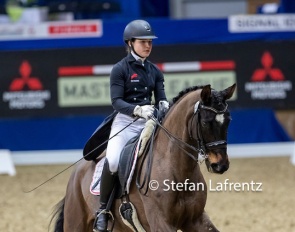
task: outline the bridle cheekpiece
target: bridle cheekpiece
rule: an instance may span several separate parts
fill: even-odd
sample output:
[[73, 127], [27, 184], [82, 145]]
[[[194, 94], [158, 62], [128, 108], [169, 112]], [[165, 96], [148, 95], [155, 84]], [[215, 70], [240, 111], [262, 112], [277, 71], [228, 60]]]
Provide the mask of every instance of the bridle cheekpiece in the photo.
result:
[[[225, 103], [225, 107], [224, 109], [220, 111], [212, 107], [209, 107], [202, 104], [203, 103], [199, 101], [198, 100], [194, 106], [194, 113], [191, 120], [191, 126], [192, 124], [193, 120], [196, 116], [197, 118], [197, 138], [193, 138], [192, 135], [191, 131], [189, 131], [189, 135], [192, 140], [196, 140], [197, 144], [197, 149], [199, 153], [199, 155], [205, 157], [203, 158], [207, 158], [206, 156], [206, 152], [207, 150], [211, 150], [223, 148], [226, 148], [227, 144], [227, 140], [219, 140], [211, 142], [205, 144], [204, 141], [201, 131], [200, 115], [200, 111], [203, 110], [208, 110], [213, 112], [218, 115], [219, 114], [223, 114], [227, 111], [228, 107], [228, 103]], [[191, 128], [192, 130], [192, 125]]]

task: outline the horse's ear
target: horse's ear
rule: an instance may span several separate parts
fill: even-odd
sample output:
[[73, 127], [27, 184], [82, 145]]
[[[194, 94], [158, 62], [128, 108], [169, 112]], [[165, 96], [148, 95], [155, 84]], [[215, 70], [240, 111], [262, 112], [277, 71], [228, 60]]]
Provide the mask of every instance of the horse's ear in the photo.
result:
[[211, 98], [211, 85], [207, 85], [203, 87], [201, 93], [201, 98], [204, 103], [205, 104], [210, 102]]
[[231, 86], [222, 91], [223, 97], [224, 95], [224, 100], [230, 99], [232, 96], [236, 88], [236, 83]]

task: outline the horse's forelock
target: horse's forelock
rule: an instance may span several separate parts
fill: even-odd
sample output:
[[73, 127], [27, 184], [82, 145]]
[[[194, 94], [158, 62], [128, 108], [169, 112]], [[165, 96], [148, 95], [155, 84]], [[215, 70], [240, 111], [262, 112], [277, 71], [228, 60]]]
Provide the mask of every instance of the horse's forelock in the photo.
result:
[[220, 91], [213, 90], [211, 93], [212, 99], [214, 102], [222, 102], [223, 101], [223, 97]]
[[221, 91], [212, 90], [211, 95], [212, 99], [211, 97], [211, 106], [217, 109], [218, 110], [222, 110], [222, 109], [224, 106], [224, 97]]

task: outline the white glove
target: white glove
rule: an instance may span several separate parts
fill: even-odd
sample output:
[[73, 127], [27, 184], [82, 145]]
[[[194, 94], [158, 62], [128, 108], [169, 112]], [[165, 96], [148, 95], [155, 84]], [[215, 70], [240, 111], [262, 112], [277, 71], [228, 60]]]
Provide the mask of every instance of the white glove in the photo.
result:
[[153, 114], [154, 110], [154, 106], [150, 105], [146, 105], [142, 106], [137, 105], [134, 110], [133, 113], [136, 116], [138, 116], [146, 119], [147, 121]]
[[168, 111], [169, 107], [169, 102], [164, 100], [160, 101], [159, 102], [159, 110], [162, 112], [166, 113]]

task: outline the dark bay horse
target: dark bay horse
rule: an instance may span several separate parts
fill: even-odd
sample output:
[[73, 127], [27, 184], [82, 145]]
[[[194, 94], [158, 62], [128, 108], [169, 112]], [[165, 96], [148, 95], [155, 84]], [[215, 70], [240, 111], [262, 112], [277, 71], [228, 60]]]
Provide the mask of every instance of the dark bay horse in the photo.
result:
[[[207, 231], [214, 232], [218, 231], [204, 211], [207, 195], [207, 187], [199, 166], [198, 158], [200, 155], [204, 156], [208, 171], [221, 174], [229, 168], [229, 162], [227, 152], [227, 131], [231, 117], [226, 101], [231, 98], [236, 88], [235, 84], [221, 91], [214, 90], [209, 85], [189, 88], [180, 92], [178, 96], [173, 99], [173, 104], [164, 119], [162, 124], [163, 128], [158, 129], [154, 140], [153, 159], [151, 166], [150, 180], [156, 182], [157, 190], [150, 189], [147, 195], [141, 194], [133, 180], [130, 189], [129, 198], [135, 207], [139, 220], [145, 231], [158, 232], [167, 232], [180, 230], [184, 232], [200, 232]], [[72, 173], [68, 184], [65, 197], [58, 204], [53, 219], [55, 219], [55, 232], [88, 232], [92, 231], [94, 219], [99, 206], [99, 197], [91, 194], [89, 188], [95, 167], [95, 162], [82, 160]], [[131, 231], [122, 221], [118, 209], [122, 200], [116, 199], [112, 207], [112, 211], [116, 220], [114, 231], [120, 232]], [[144, 164], [141, 172], [145, 172], [147, 168]], [[140, 171], [137, 167], [134, 175]]]

